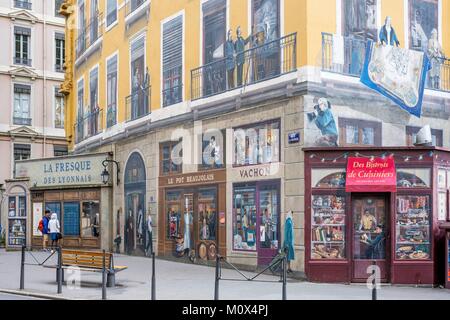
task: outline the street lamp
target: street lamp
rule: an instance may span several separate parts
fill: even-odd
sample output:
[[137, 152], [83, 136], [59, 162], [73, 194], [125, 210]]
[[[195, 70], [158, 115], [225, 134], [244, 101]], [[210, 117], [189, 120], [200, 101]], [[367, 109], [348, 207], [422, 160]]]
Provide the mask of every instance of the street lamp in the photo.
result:
[[102, 173], [101, 172], [102, 181], [105, 185], [106, 184], [109, 182], [110, 178], [110, 174], [107, 169], [108, 163], [114, 163], [117, 167], [117, 175], [116, 177], [117, 185], [119, 185], [120, 181], [119, 175], [120, 171], [120, 166], [118, 161], [107, 159], [103, 161], [102, 164], [104, 167], [104, 169]]

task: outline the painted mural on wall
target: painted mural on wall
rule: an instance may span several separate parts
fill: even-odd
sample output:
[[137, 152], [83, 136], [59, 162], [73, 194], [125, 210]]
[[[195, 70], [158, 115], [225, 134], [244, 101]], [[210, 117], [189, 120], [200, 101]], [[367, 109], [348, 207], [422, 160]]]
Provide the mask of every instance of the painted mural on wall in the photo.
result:
[[428, 42], [431, 37], [431, 33], [433, 29], [438, 29], [438, 0], [409, 0], [409, 45], [410, 49], [426, 52], [428, 47]]
[[145, 256], [146, 242], [146, 199], [146, 181], [145, 166], [141, 156], [137, 153], [133, 153], [127, 163], [125, 174], [125, 211], [124, 240], [126, 254]]
[[306, 113], [306, 123], [307, 128], [305, 136], [305, 145], [310, 146], [335, 147], [338, 146], [338, 133], [337, 124], [332, 109], [332, 105], [327, 98], [322, 97], [317, 101], [312, 112]]

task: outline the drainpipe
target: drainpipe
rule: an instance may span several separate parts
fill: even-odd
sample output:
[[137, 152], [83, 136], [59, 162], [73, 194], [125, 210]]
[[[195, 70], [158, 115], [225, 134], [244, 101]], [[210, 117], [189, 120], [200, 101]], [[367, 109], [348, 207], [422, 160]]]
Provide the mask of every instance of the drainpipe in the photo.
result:
[[47, 94], [48, 94], [47, 90], [46, 67], [46, 58], [47, 52], [46, 48], [47, 44], [46, 39], [46, 10], [47, 2], [43, 2], [43, 33], [42, 37], [43, 55], [42, 63], [43, 69], [43, 158], [47, 157], [46, 156], [46, 148], [47, 140], [46, 136], [47, 106]]

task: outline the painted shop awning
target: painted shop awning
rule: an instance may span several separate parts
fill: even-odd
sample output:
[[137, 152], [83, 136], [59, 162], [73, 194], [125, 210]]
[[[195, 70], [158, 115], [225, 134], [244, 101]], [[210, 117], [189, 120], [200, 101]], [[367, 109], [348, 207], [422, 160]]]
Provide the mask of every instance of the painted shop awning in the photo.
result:
[[394, 159], [389, 157], [383, 158], [368, 158], [350, 157], [348, 160], [346, 178], [346, 192], [396, 192], [397, 182], [395, 163]]

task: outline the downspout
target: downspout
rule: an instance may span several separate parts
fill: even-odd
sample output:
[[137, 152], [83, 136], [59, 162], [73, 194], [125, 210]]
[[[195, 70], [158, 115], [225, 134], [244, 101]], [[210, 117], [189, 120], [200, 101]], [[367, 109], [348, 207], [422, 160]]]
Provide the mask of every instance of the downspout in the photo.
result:
[[47, 139], [46, 135], [47, 115], [47, 94], [48, 94], [47, 90], [46, 67], [46, 57], [47, 53], [46, 48], [47, 44], [46, 39], [46, 3], [44, 3], [43, 6], [43, 34], [42, 38], [43, 42], [42, 41], [43, 49], [43, 59], [42, 63], [43, 69], [43, 158], [46, 158], [46, 149]]

